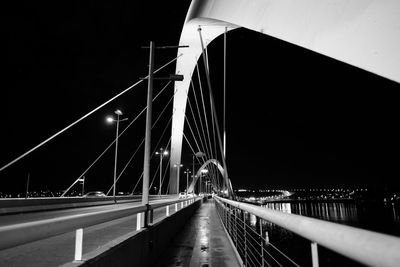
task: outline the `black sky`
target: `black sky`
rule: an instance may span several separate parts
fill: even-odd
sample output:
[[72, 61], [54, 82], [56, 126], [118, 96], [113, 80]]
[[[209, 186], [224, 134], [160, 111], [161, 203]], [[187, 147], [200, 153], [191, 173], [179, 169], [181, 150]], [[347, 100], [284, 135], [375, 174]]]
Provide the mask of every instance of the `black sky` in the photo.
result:
[[[229, 173], [235, 188], [244, 187], [262, 188], [271, 187], [365, 186], [389, 187], [397, 183], [399, 158], [398, 123], [399, 107], [396, 93], [400, 88], [398, 84], [370, 73], [268, 36], [242, 29], [228, 33], [227, 154]], [[135, 1], [92, 1], [38, 2], [24, 1], [4, 7], [3, 37], [5, 48], [1, 50], [3, 60], [2, 86], [0, 102], [2, 118], [0, 149], [0, 166], [5, 164], [146, 75], [148, 52], [140, 47], [152, 40], [161, 45], [177, 44], [190, 1], [169, 2], [165, 1], [144, 1], [140, 5]], [[2, 185], [0, 191], [13, 190], [23, 191], [27, 173], [31, 173], [33, 187], [59, 189], [67, 187], [113, 139], [115, 128], [104, 123], [104, 117], [118, 107], [133, 117], [145, 104], [145, 84], [106, 107], [30, 156], [0, 174]], [[209, 46], [211, 77], [217, 105], [222, 106], [222, 37]], [[112, 179], [113, 152], [109, 152], [89, 176], [88, 187], [105, 190]], [[127, 159], [130, 151], [136, 147], [144, 133], [144, 119], [121, 142], [121, 160]], [[157, 52], [156, 65], [161, 65], [176, 55], [175, 51]], [[120, 185], [131, 188], [138, 174], [131, 169]], [[185, 145], [183, 157], [183, 164], [190, 164], [190, 152]], [[134, 166], [142, 166], [141, 157]], [[175, 67], [170, 67], [167, 72], [172, 73]]]

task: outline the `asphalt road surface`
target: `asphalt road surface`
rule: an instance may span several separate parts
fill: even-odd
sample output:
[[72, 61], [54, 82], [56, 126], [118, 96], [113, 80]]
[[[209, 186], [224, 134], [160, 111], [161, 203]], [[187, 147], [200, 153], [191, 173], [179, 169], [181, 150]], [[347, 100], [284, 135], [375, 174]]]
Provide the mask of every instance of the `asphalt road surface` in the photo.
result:
[[[75, 239], [75, 231], [33, 242], [0, 251], [0, 266], [5, 266], [9, 267], [18, 266], [57, 266], [74, 261]], [[85, 259], [85, 254], [97, 252], [95, 250], [103, 250], [116, 242], [120, 242], [135, 234], [136, 230], [136, 215], [126, 217], [89, 227], [83, 229], [83, 259]], [[20, 223], [27, 223], [36, 221], [64, 216], [88, 213], [113, 209], [117, 207], [131, 207], [140, 205], [140, 202], [119, 204], [68, 209], [44, 212], [40, 212], [0, 216], [0, 227], [8, 225], [12, 225]], [[165, 207], [154, 211], [154, 221], [162, 219], [165, 215]], [[175, 212], [174, 205], [170, 205], [170, 214]], [[150, 202], [157, 203], [172, 200], [156, 200]]]

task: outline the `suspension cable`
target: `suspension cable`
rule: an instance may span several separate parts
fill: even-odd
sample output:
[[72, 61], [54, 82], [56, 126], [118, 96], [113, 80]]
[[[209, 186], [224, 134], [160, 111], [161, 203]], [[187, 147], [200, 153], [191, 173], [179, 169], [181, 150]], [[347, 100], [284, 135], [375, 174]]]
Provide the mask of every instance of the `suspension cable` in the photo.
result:
[[[143, 138], [139, 146], [132, 157], [130, 159], [121, 172], [116, 180], [117, 183], [119, 179], [132, 159], [133, 157], [139, 149], [143, 144], [145, 140], [145, 138]], [[164, 113], [164, 112], [170, 103], [174, 96], [175, 95], [173, 95], [157, 118], [151, 128], [152, 129], [154, 128], [157, 123]], [[166, 130], [170, 123], [172, 119], [172, 117], [171, 117], [164, 129], [164, 130], [156, 146], [155, 146], [156, 148], [159, 144], [166, 131]], [[112, 184], [107, 194], [111, 191], [114, 186], [114, 184]], [[153, 153], [152, 152], [151, 157], [153, 157], [155, 152], [154, 150]], [[165, 87], [164, 88], [165, 90]]]
[[[171, 179], [169, 179], [167, 187], [166, 194], [168, 194], [170, 185], [171, 183]], [[168, 161], [167, 166], [167, 168], [170, 168], [170, 161]]]
[[[217, 151], [217, 143], [215, 139], [215, 121], [214, 116], [216, 116], [216, 112], [215, 115], [213, 111], [212, 98], [212, 93], [209, 89], [210, 103], [210, 109], [211, 117], [213, 141], [213, 150], [212, 150], [214, 154], [213, 157], [214, 158], [217, 160], [218, 156]], [[208, 52], [207, 45], [205, 48], [207, 64], [208, 74], [210, 74], [210, 65], [208, 59]], [[215, 176], [219, 175], [218, 174], [218, 170], [216, 165], [212, 165], [213, 171]], [[216, 186], [219, 188], [220, 186], [219, 181], [216, 177], [217, 184], [216, 182]]]
[[[165, 168], [162, 180], [162, 185], [163, 185], [167, 174], [169, 171], [170, 161], [167, 161], [167, 164]], [[166, 195], [169, 189], [170, 181], [169, 179], [168, 184], [166, 188], [167, 188]]]
[[[64, 197], [69, 190], [83, 177], [106, 152], [113, 146], [116, 141], [116, 139], [114, 139], [106, 148], [89, 166], [71, 185], [71, 186], [66, 189], [61, 196], [62, 197]], [[146, 109], [145, 107], [128, 125], [118, 136], [118, 138], [123, 135], [128, 128], [142, 115]]]
[[[212, 152], [210, 136], [209, 132], [208, 121], [205, 107], [205, 103], [204, 99], [203, 90], [200, 90], [201, 97], [203, 110], [203, 114], [205, 119], [206, 129], [208, 140], [209, 153], [209, 157], [213, 158], [213, 152]], [[199, 79], [200, 81], [200, 74], [198, 71]], [[199, 71], [199, 68], [196, 69]]]
[[[131, 194], [133, 194], [135, 189], [136, 189], [137, 186], [141, 179], [143, 178], [144, 172], [142, 172], [140, 177], [136, 184], [135, 185], [133, 189]], [[164, 130], [159, 140], [161, 140], [161, 139], [164, 135], [166, 131], [167, 127], [170, 123], [172, 120], [172, 115], [170, 119], [167, 124], [167, 125]], [[151, 157], [154, 155], [155, 151], [155, 149], [151, 155]], [[156, 145], [155, 147], [157, 147]], [[159, 142], [158, 143], [159, 145]]]
[[149, 190], [150, 190], [156, 177], [161, 165], [159, 164], [158, 163], [156, 171], [153, 176], [151, 180], [151, 182], [149, 186]]
[[[194, 140], [196, 144], [198, 150], [200, 151], [200, 148], [193, 133], [192, 129], [188, 120], [185, 114], [185, 117], [187, 124], [189, 127], [192, 134]], [[196, 158], [199, 164], [200, 163], [201, 165], [201, 161], [198, 158], [197, 156]], [[192, 152], [194, 156], [195, 152], [193, 148], [191, 147], [192, 148]], [[191, 145], [189, 144], [191, 143], [187, 140], [187, 141], [189, 145], [190, 147]], [[203, 163], [205, 163], [205, 161], [202, 157]], [[186, 140], [187, 138], [185, 135]]]
[[[195, 152], [192, 146], [189, 141], [184, 132], [183, 131], [183, 135], [185, 139], [193, 153], [195, 153]], [[205, 161], [202, 157], [203, 161], [204, 164], [205, 162]], [[198, 158], [198, 162], [201, 163], [199, 159]]]
[[[191, 144], [190, 143], [190, 142], [184, 133], [183, 134], [183, 135], [185, 139], [193, 153], [195, 153], [193, 148]], [[206, 162], [202, 157], [203, 163], [204, 164]], [[214, 180], [212, 176], [211, 175], [211, 180], [215, 181], [215, 178]], [[200, 164], [201, 164], [200, 160], [198, 159], [197, 159]]]
[[[202, 117], [199, 106], [199, 102], [197, 98], [197, 95], [193, 80], [191, 80], [193, 89], [193, 94], [196, 106], [197, 114], [200, 121], [202, 135], [201, 135], [199, 130], [197, 129], [198, 130], [203, 149], [202, 151], [206, 152], [206, 158], [211, 156], [207, 145], [207, 138], [204, 130], [204, 126]], [[199, 87], [200, 91], [202, 91], [202, 84], [200, 76], [199, 67], [197, 63], [197, 61], [195, 65], [197, 72]], [[195, 121], [196, 121], [196, 116], [192, 108], [192, 114]], [[206, 160], [202, 157], [203, 163]], [[200, 161], [196, 156], [197, 161], [200, 162]], [[204, 144], [203, 141], [203, 137], [204, 139]]]
[[[222, 157], [224, 169], [224, 174], [226, 181], [228, 185], [228, 192], [229, 190], [232, 196], [234, 193], [229, 182], [229, 178], [228, 173], [225, 157]], [[223, 150], [221, 137], [219, 129], [219, 125], [217, 116], [215, 116], [216, 125], [218, 141], [221, 154], [223, 155]], [[207, 82], [209, 87], [209, 89], [211, 92], [211, 97], [213, 109], [214, 114], [216, 115], [216, 111], [213, 97], [212, 96], [212, 89], [208, 69], [206, 69]], [[198, 30], [202, 49], [204, 52], [204, 45], [201, 33], [201, 29], [200, 26]], [[206, 59], [204, 53], [202, 54], [205, 65], [206, 65]]]
[[[167, 124], [167, 125], [164, 129], [163, 133], [162, 133], [160, 138], [156, 146], [154, 147], [157, 147], [159, 145], [160, 141], [164, 135], [166, 131], [169, 124], [171, 123], [172, 119], [173, 116], [171, 116]], [[132, 191], [132, 195], [134, 191], [135, 190], [137, 185], [139, 182], [143, 177], [143, 171], [138, 181]], [[152, 154], [151, 152], [151, 157], [153, 156], [156, 151], [156, 150], [155, 148]], [[174, 110], [173, 113], [174, 115]]]
[[[194, 133], [191, 125], [187, 116], [185, 115], [186, 122], [189, 127], [190, 130], [194, 140], [196, 143], [197, 148], [199, 148], [199, 143], [198, 145], [197, 139]], [[213, 163], [210, 169], [210, 170], [214, 176], [217, 175], [218, 175], [218, 170], [215, 168], [217, 168]], [[192, 115], [196, 125], [198, 134], [200, 135], [197, 124], [195, 119], [193, 110], [191, 104], [190, 99], [189, 102], [189, 106], [192, 113]], [[215, 183], [218, 188], [219, 186], [219, 181], [216, 177], [215, 179], [212, 179], [217, 182]], [[204, 145], [202, 143], [203, 147], [204, 149]], [[200, 137], [200, 141], [202, 140]], [[192, 85], [193, 87], [193, 84]], [[189, 141], [188, 142], [189, 144]]]
[[[203, 143], [207, 144], [206, 137], [204, 129], [206, 127], [204, 127], [202, 118], [199, 106], [199, 102], [197, 99], [197, 95], [193, 87], [194, 97], [195, 95], [195, 101], [198, 113], [200, 120], [201, 128], [203, 135], [204, 140], [205, 142]], [[200, 74], [197, 62], [196, 64], [196, 68], [198, 76], [199, 86], [200, 91], [202, 91], [202, 88]], [[210, 154], [208, 150], [207, 145], [205, 145], [207, 156], [210, 156]]]
[[[202, 149], [198, 151], [204, 151], [204, 145], [202, 137], [198, 126], [196, 116], [192, 107], [190, 99], [188, 94], [188, 101], [189, 106], [193, 119], [194, 122], [196, 127], [197, 133], [199, 137]], [[191, 83], [193, 91], [195, 90], [194, 85], [192, 80], [191, 78]]]
[[[206, 110], [205, 106], [205, 102], [203, 92], [201, 89], [200, 94], [201, 92], [201, 97], [203, 109], [203, 113], [204, 115], [207, 133], [208, 141], [209, 154], [209, 158], [215, 158], [216, 160], [216, 155], [214, 155], [213, 145], [212, 144], [210, 136], [210, 130], [208, 124], [208, 119]], [[216, 174], [215, 166], [213, 164], [210, 169], [211, 175], [213, 176], [217, 175]], [[206, 65], [204, 69], [208, 69], [209, 65], [208, 64], [208, 59], [206, 63], [203, 63]], [[212, 110], [211, 98], [211, 94], [210, 96], [210, 106]], [[212, 122], [213, 120], [213, 115], [211, 112]], [[206, 56], [207, 54], [207, 50], [205, 50]], [[200, 78], [200, 74], [198, 71], [198, 75]], [[199, 67], [198, 70], [199, 72]]]
[[[157, 175], [158, 171], [161, 167], [161, 164], [159, 163], [155, 173], [154, 174], [151, 182], [149, 188], [151, 188], [155, 180], [155, 178]], [[171, 139], [171, 136], [169, 140], [169, 141], [166, 147], [168, 147]], [[161, 169], [160, 171], [162, 171]]]
[[[138, 81], [121, 92], [105, 102], [77, 120], [69, 125], [48, 138], [29, 150], [13, 160], [2, 167], [0, 168], [0, 172], [12, 165], [23, 158], [42, 146], [62, 133], [66, 131], [86, 118], [114, 100], [129, 91], [133, 88], [140, 84], [143, 80]], [[155, 73], [156, 73], [164, 68], [173, 62], [177, 60], [182, 54], [180, 54], [172, 60], [168, 62], [154, 72]], [[148, 76], [144, 77], [147, 78]]]
[[196, 139], [196, 136], [194, 134], [191, 126], [186, 115], [185, 114], [185, 119], [187, 124], [189, 127], [191, 133], [196, 144], [196, 145], [200, 152], [200, 148], [198, 143]]
[[[192, 151], [193, 154], [195, 154], [195, 152], [193, 148], [193, 147], [184, 133], [183, 131], [183, 135]], [[203, 156], [202, 158], [201, 156], [201, 161], [198, 157], [194, 157], [196, 158], [198, 163], [201, 164], [202, 164], [203, 161], [203, 165], [206, 161]], [[198, 146], [197, 143], [196, 144], [198, 149], [200, 148]]]
[[[164, 173], [162, 177], [161, 184], [161, 189], [164, 182], [165, 177], [168, 171], [168, 165], [169, 167], [168, 163], [165, 169], [164, 168]], [[170, 144], [172, 137], [171, 135], [169, 139], [169, 140], [166, 146], [166, 148], [168, 148]], [[160, 193], [161, 195], [161, 191], [160, 189]], [[168, 162], [169, 164], [169, 161]]]
[[[67, 192], [83, 177], [101, 157], [109, 150], [116, 141], [116, 139], [114, 139], [109, 145], [89, 166], [72, 184], [72, 185], [65, 190], [61, 196], [62, 197], [64, 197]], [[148, 107], [146, 107], [142, 109], [142, 110], [125, 128], [118, 136], [118, 138], [123, 135], [130, 126], [142, 115], [147, 108]], [[158, 97], [166, 88], [170, 83], [170, 80], [160, 91], [153, 99], [152, 102], [154, 102]]]
[[[156, 145], [155, 147], [154, 145], [154, 150], [151, 154], [151, 158], [153, 157], [156, 151], [156, 149], [159, 145], [160, 144], [163, 137], [166, 132], [167, 129], [169, 125], [172, 120], [172, 117], [171, 117], [163, 132]], [[151, 183], [152, 184], [154, 180], [158, 170], [160, 166], [160, 164], [158, 164], [158, 166], [157, 170], [154, 175]], [[152, 186], [148, 187], [151, 188], [151, 187]]]
[[[124, 167], [118, 176], [116, 180], [116, 184], [124, 172], [125, 170], [131, 162], [137, 153], [144, 143], [145, 139], [144, 137], [141, 142], [137, 148], [128, 161], [125, 165]], [[113, 184], [107, 192], [106, 195], [108, 195], [113, 188], [114, 186]]]
[[143, 177], [143, 174], [145, 173], [142, 172], [140, 177], [139, 178], [137, 182], [132, 190], [132, 194], [131, 192], [132, 196], [137, 186]]
[[[201, 150], [197, 140], [196, 136], [193, 131], [190, 123], [188, 118], [185, 113], [185, 119], [190, 130], [193, 138], [196, 144], [198, 150], [200, 151], [204, 151], [204, 145], [202, 141], [201, 135], [200, 133], [196, 122], [195, 115], [193, 111], [189, 97], [189, 96], [187, 93], [189, 106], [192, 114], [192, 117], [194, 121], [196, 126], [197, 132], [199, 136], [202, 148]], [[200, 160], [196, 157], [199, 163], [200, 163]], [[194, 156], [195, 152], [195, 151], [192, 151]], [[192, 86], [194, 90], [193, 82], [192, 85]]]
[[[216, 147], [215, 136], [215, 130], [214, 117], [212, 103], [212, 93], [209, 89], [209, 99], [211, 114], [211, 119], [213, 134], [213, 143], [211, 142], [208, 128], [207, 126], [207, 131], [210, 144], [211, 158], [217, 159]], [[206, 62], [208, 73], [209, 75], [209, 70], [208, 51], [207, 46], [205, 46], [205, 54]], [[212, 175], [216, 176], [217, 174], [218, 176], [218, 172], [215, 165], [212, 165], [211, 168]]]

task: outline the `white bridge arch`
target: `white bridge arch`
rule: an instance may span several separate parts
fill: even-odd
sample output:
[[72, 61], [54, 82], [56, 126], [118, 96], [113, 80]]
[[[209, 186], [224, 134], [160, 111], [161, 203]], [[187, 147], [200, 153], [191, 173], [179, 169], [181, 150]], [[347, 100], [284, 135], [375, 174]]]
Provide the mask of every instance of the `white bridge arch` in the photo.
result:
[[190, 193], [194, 192], [194, 189], [196, 184], [198, 180], [201, 176], [202, 175], [202, 171], [208, 167], [208, 165], [213, 164], [217, 167], [218, 171], [221, 173], [222, 177], [225, 177], [225, 171], [222, 165], [215, 159], [209, 159], [197, 170], [196, 174], [193, 179], [189, 187], [188, 188], [188, 193]]
[[[199, 25], [203, 28], [202, 35], [206, 46], [217, 37], [225, 32], [225, 26], [230, 30], [242, 27], [275, 37], [363, 69], [395, 81], [400, 82], [400, 20], [399, 12], [400, 8], [400, 0], [307, 0], [301, 1], [293, 0], [193, 0], [191, 4], [184, 23], [179, 44], [184, 45], [189, 45], [189, 48], [178, 49], [178, 54], [182, 54], [177, 61], [176, 72], [185, 76], [184, 81], [175, 83], [174, 109], [172, 127], [170, 167], [181, 162], [182, 138], [187, 97], [191, 77], [197, 61], [202, 53], [198, 30]], [[169, 191], [177, 194], [176, 179], [176, 171], [171, 167], [170, 171], [171, 179]], [[226, 165], [223, 160], [225, 179], [229, 182]]]

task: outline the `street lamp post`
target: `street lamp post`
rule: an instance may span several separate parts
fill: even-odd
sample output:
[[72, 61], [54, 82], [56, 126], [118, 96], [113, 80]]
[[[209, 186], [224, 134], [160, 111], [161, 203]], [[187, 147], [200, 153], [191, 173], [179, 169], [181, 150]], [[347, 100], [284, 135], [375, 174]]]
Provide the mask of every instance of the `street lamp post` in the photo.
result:
[[202, 179], [203, 175], [207, 174], [208, 172], [208, 170], [206, 169], [202, 169], [200, 173], [200, 191], [202, 191]]
[[163, 148], [160, 148], [160, 152], [156, 152], [156, 155], [160, 155], [160, 169], [159, 186], [159, 195], [161, 195], [162, 181], [162, 163], [163, 157], [168, 155], [168, 151], [167, 150], [163, 150]]
[[177, 168], [177, 192], [179, 196], [179, 191], [180, 175], [180, 168], [183, 167], [183, 164], [174, 164], [174, 167]]
[[84, 196], [84, 192], [85, 180], [85, 176], [83, 176], [81, 177], [83, 178], [79, 179], [79, 183], [80, 181], [82, 185], [82, 190], [81, 195]]
[[[195, 157], [199, 158], [200, 157], [204, 157], [205, 155], [206, 154], [200, 151], [194, 154], [192, 154], [192, 168], [193, 180], [195, 177]], [[199, 190], [199, 194], [201, 191], [201, 185], [200, 183]], [[200, 181], [201, 183], [201, 179], [200, 177]]]
[[186, 199], [188, 196], [188, 186], [189, 174], [192, 172], [188, 169], [184, 172], [186, 175]]
[[206, 194], [211, 194], [211, 182], [208, 178], [205, 182], [206, 186]]
[[117, 123], [116, 128], [115, 150], [114, 169], [113, 189], [113, 192], [114, 202], [116, 202], [116, 181], [117, 167], [117, 163], [118, 145], [119, 129], [119, 125], [120, 121], [124, 121], [128, 119], [129, 118], [120, 119], [119, 117], [123, 114], [121, 110], [118, 109], [113, 112], [117, 115], [117, 119], [115, 119], [111, 117], [107, 117], [107, 122], [112, 123], [112, 122], [116, 122]]

